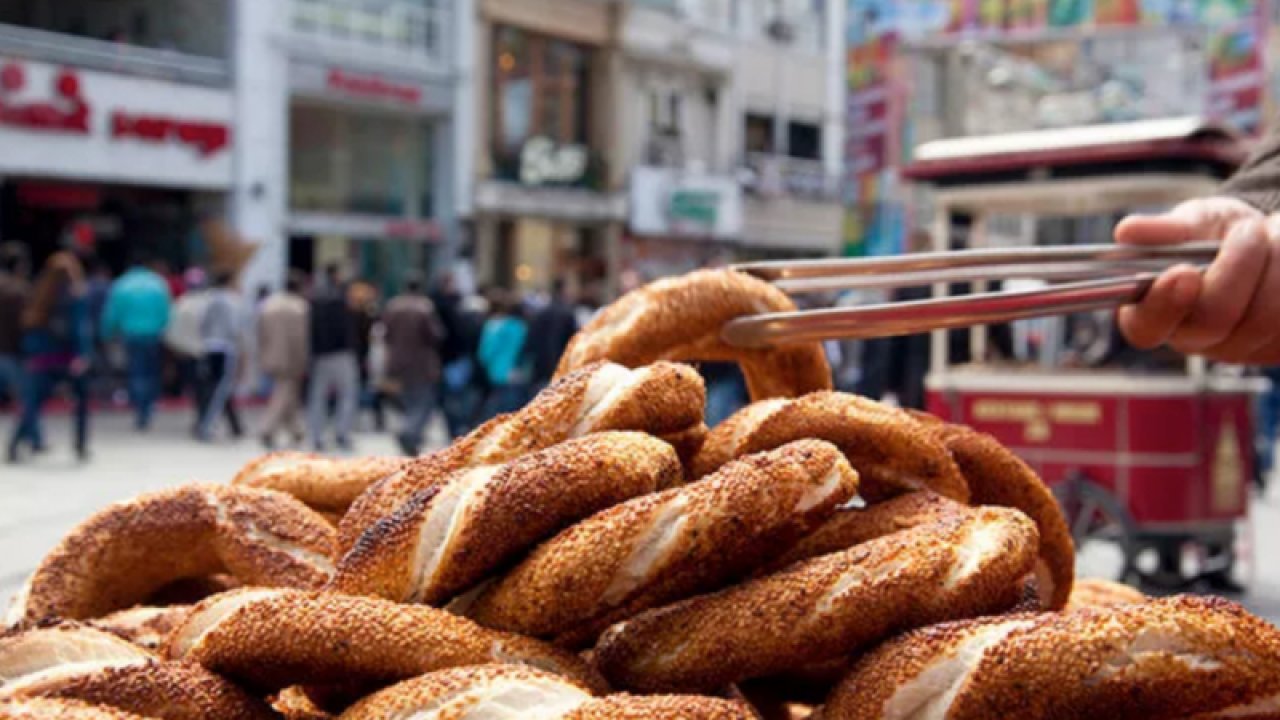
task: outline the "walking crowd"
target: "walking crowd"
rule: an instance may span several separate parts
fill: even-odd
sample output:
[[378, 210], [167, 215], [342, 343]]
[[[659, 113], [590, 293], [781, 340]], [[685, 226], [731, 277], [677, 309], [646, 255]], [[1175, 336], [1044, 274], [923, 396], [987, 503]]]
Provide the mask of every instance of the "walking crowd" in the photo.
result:
[[113, 279], [86, 249], [71, 248], [51, 256], [36, 271], [20, 245], [0, 245], [0, 407], [12, 408], [13, 423], [5, 457], [12, 464], [47, 450], [41, 416], [56, 399], [68, 404], [74, 416], [74, 450], [78, 459], [88, 460], [91, 410], [128, 401], [138, 432], [148, 431], [159, 402], [186, 397], [194, 409], [191, 435], [200, 442], [242, 438], [246, 432], [239, 406], [247, 400], [266, 404], [255, 434], [266, 447], [291, 446], [350, 451], [361, 410], [368, 410], [375, 430], [386, 431], [388, 407], [400, 412], [395, 438], [405, 454], [421, 453], [431, 419], [439, 412], [450, 437], [460, 436], [494, 415], [516, 409], [550, 381], [557, 360], [571, 337], [596, 309], [556, 282], [550, 293], [521, 295], [498, 289], [466, 293], [450, 274], [428, 289], [425, 279], [412, 271], [399, 278], [400, 293], [382, 303], [374, 285], [348, 276], [340, 265], [328, 265], [314, 277], [292, 270], [279, 291], [260, 289], [252, 302], [246, 300], [232, 272], [194, 268], [172, 275], [164, 263], [140, 254], [126, 271]]

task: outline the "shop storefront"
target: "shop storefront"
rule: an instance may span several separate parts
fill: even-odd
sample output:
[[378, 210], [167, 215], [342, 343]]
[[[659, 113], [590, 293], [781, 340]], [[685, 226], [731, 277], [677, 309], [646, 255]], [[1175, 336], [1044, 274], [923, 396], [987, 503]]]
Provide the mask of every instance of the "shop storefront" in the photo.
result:
[[398, 291], [406, 268], [429, 270], [443, 235], [436, 218], [443, 172], [437, 136], [451, 96], [449, 87], [420, 78], [294, 60], [290, 64], [291, 101], [289, 111], [289, 266], [311, 272], [336, 261], [390, 293]]
[[67, 67], [35, 61], [0, 58], [0, 239], [25, 243], [37, 261], [56, 250], [71, 233], [91, 237], [102, 260], [115, 272], [124, 268], [137, 248], [163, 257], [176, 268], [203, 260], [205, 251], [196, 231], [202, 218], [222, 213], [223, 197], [232, 180], [231, 95], [225, 90]]
[[623, 269], [646, 279], [682, 273], [731, 257], [734, 244], [743, 232], [742, 194], [739, 185], [729, 177], [692, 173], [670, 168], [641, 166], [632, 170], [630, 183], [629, 230], [623, 251]]
[[478, 177], [474, 198], [474, 260], [480, 283], [526, 290], [545, 289], [558, 278], [581, 290], [603, 295], [612, 291], [616, 277], [616, 255], [626, 204], [625, 196], [613, 191], [602, 147], [608, 147], [608, 123], [602, 105], [607, 103], [609, 82], [604, 43], [607, 39], [607, 14], [587, 3], [548, 3], [545, 17], [555, 19], [554, 7], [583, 5], [577, 24], [538, 23], [515, 3], [487, 3], [483, 8], [479, 54], [487, 80], [479, 94], [485, 131], [479, 135]]

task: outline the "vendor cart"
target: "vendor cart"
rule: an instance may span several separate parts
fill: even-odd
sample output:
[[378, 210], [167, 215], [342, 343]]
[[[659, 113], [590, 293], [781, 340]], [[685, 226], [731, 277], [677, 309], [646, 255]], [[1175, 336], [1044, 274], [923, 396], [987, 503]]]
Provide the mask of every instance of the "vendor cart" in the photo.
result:
[[[944, 330], [932, 333], [930, 369], [926, 382], [928, 410], [950, 421], [964, 423], [995, 436], [1037, 470], [1061, 500], [1074, 535], [1084, 575], [1108, 574], [1158, 590], [1181, 590], [1206, 582], [1219, 589], [1232, 586], [1231, 572], [1241, 546], [1236, 531], [1248, 514], [1249, 485], [1255, 472], [1251, 405], [1261, 381], [1216, 373], [1200, 358], [1181, 359], [1169, 370], [1080, 369], [992, 361], [989, 327], [965, 329], [971, 363], [955, 365], [949, 356], [955, 341]], [[954, 216], [969, 215], [968, 246], [989, 247], [988, 221], [993, 216], [1083, 216], [1162, 207], [1211, 192], [1242, 158], [1241, 140], [1192, 118], [928, 142], [919, 147], [905, 177], [931, 187], [937, 213], [933, 238], [937, 251], [951, 249]], [[949, 288], [940, 284], [933, 294], [944, 297]]]

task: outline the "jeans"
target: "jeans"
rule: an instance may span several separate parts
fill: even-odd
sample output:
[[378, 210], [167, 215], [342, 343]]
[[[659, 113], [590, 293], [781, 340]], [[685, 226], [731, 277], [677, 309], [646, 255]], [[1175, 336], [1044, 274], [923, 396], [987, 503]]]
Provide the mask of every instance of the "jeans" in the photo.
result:
[[89, 408], [89, 385], [87, 375], [72, 375], [68, 368], [54, 367], [30, 371], [23, 396], [20, 419], [12, 434], [9, 445], [11, 455], [24, 441], [34, 448], [43, 447], [44, 443], [40, 425], [40, 414], [43, 406], [59, 383], [65, 382], [69, 384], [74, 398], [74, 447], [78, 453], [87, 452]]
[[432, 382], [403, 383], [401, 395], [401, 401], [404, 411], [403, 426], [399, 435], [402, 448], [409, 454], [417, 454], [423, 442], [425, 429], [435, 407], [436, 386]]
[[730, 376], [716, 379], [708, 383], [706, 388], [707, 400], [705, 415], [705, 420], [708, 426], [714, 427], [743, 407], [748, 401], [747, 394], [744, 382], [737, 376]]
[[159, 395], [161, 366], [161, 349], [159, 341], [154, 338], [127, 338], [123, 344], [126, 352], [128, 389], [130, 399], [135, 411], [135, 424], [138, 429], [149, 428], [155, 403]]
[[317, 448], [323, 447], [327, 417], [328, 396], [332, 393], [337, 397], [336, 417], [334, 421], [337, 440], [341, 445], [349, 442], [359, 397], [359, 375], [355, 352], [344, 351], [322, 355], [315, 358], [312, 365], [312, 372], [308, 394], [308, 420], [313, 442]]
[[16, 354], [0, 354], [0, 393], [9, 399], [15, 409], [20, 403], [20, 394], [24, 386], [25, 379], [20, 357]]
[[209, 392], [207, 402], [202, 408], [196, 435], [202, 439], [211, 439], [213, 423], [221, 415], [225, 416], [233, 437], [239, 437], [243, 432], [235, 405], [234, 393], [237, 362], [236, 352], [228, 351], [207, 352], [201, 359], [201, 372]]

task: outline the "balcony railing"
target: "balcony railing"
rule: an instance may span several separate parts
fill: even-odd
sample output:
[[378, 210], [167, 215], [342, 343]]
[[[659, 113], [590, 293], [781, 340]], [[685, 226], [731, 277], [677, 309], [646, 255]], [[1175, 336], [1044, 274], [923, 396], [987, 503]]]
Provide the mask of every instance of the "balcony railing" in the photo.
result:
[[839, 193], [839, 178], [827, 172], [821, 161], [784, 156], [770, 153], [746, 153], [741, 164], [744, 189], [757, 196], [766, 197], [783, 195], [818, 201], [830, 201], [836, 199]]
[[193, 55], [175, 51], [149, 48], [12, 25], [0, 24], [0, 47], [5, 55], [66, 65], [183, 82], [215, 86], [229, 85], [230, 71], [228, 63], [223, 59]]
[[298, 35], [352, 48], [389, 55], [422, 57], [434, 63], [443, 64], [448, 57], [448, 40], [450, 33], [450, 2], [446, 0], [392, 0], [380, 2], [362, 2], [358, 0], [292, 0], [292, 30]]

